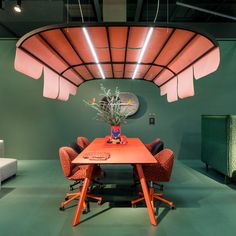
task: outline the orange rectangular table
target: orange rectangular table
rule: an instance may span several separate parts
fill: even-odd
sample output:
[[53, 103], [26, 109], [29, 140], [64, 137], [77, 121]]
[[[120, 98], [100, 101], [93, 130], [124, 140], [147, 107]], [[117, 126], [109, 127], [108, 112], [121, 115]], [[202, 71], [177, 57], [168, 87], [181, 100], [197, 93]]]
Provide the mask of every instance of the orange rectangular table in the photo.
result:
[[[139, 138], [128, 138], [128, 143], [123, 145], [121, 144], [107, 144], [104, 138], [96, 138], [93, 142], [80, 153], [73, 161], [74, 164], [90, 164], [82, 189], [81, 194], [76, 211], [74, 218], [73, 227], [79, 223], [80, 217], [82, 211], [84, 199], [89, 185], [93, 168], [95, 164], [135, 164], [137, 169], [142, 189], [144, 196], [150, 219], [151, 225], [157, 225], [156, 221], [153, 208], [150, 201], [149, 194], [142, 168], [142, 164], [152, 163], [156, 163], [156, 160], [141, 141]], [[91, 160], [83, 158], [84, 154], [89, 152], [106, 152], [110, 153], [110, 158], [106, 160]]]

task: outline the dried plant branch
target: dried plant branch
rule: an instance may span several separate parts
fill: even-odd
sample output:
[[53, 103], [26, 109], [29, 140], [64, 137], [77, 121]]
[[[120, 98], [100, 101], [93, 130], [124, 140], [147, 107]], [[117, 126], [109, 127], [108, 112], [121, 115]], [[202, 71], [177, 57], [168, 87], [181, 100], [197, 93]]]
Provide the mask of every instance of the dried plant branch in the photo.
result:
[[130, 113], [121, 110], [121, 102], [119, 97], [120, 93], [120, 92], [117, 86], [114, 93], [109, 89], [107, 89], [101, 84], [100, 88], [102, 92], [98, 95], [102, 96], [102, 100], [98, 102], [94, 99], [95, 100], [91, 103], [90, 103], [84, 100], [85, 103], [95, 110], [96, 110], [97, 114], [96, 118], [101, 121], [103, 121], [113, 126], [117, 126], [126, 123], [126, 119], [129, 114]]

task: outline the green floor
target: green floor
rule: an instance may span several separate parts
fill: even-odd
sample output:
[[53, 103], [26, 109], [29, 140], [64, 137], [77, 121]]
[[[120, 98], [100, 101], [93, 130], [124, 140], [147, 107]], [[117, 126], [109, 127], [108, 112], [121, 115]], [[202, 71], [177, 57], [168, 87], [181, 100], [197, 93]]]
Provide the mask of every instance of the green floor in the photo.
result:
[[158, 226], [156, 227], [150, 225], [147, 211], [144, 207], [130, 208], [128, 199], [134, 198], [133, 189], [130, 187], [132, 183], [132, 169], [128, 166], [104, 166], [106, 173], [106, 178], [102, 181], [108, 184], [103, 192], [105, 201], [103, 205], [99, 206], [95, 203], [91, 203], [91, 212], [82, 216], [82, 221], [80, 225], [72, 228], [72, 222], [75, 210], [75, 204], [64, 211], [59, 211], [59, 204], [64, 199], [64, 195], [68, 188], [69, 182], [64, 178], [58, 161], [19, 161], [17, 176], [3, 183], [0, 193], [0, 236], [28, 236], [32, 235], [49, 236], [92, 235], [97, 236], [101, 235], [124, 236], [150, 236], [154, 235], [163, 236], [171, 235], [176, 236], [198, 236], [202, 235], [207, 236], [231, 236], [236, 234], [236, 184], [224, 185], [224, 180], [222, 176], [212, 170], [206, 175], [202, 162], [196, 161], [176, 161], [175, 163], [171, 182], [165, 185], [165, 196], [175, 202], [176, 210], [170, 210], [162, 204], [157, 209], [157, 216]]

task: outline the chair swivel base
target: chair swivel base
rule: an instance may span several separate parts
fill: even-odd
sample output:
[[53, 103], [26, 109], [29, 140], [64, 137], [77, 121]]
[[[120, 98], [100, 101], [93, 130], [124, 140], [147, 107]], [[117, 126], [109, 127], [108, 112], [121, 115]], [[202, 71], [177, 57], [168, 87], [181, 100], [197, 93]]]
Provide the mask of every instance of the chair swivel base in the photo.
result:
[[74, 183], [70, 185], [70, 191], [72, 191], [76, 188], [73, 187], [75, 186], [82, 183], [82, 181], [75, 181]]
[[[64, 207], [72, 201], [80, 197], [81, 193], [82, 192], [79, 192], [75, 193], [67, 193], [66, 196], [65, 201], [61, 203], [60, 208], [58, 209], [63, 210], [64, 210]], [[86, 194], [86, 197], [89, 198], [93, 199], [98, 201], [98, 205], [101, 205], [102, 201], [102, 197], [95, 196], [90, 194]], [[89, 208], [85, 202], [84, 200], [83, 205], [83, 213], [87, 213], [89, 210]]]
[[[150, 188], [149, 195], [153, 209], [154, 207], [154, 199], [156, 199], [167, 204], [168, 206], [169, 204], [170, 209], [175, 209], [174, 203], [170, 201], [169, 201], [162, 197], [163, 195], [163, 193], [154, 193], [154, 189], [152, 188]], [[132, 207], [135, 207], [137, 203], [144, 200], [144, 197], [140, 197], [142, 198], [139, 198], [135, 200], [131, 201]], [[138, 194], [143, 196], [143, 193], [139, 192], [140, 193]]]
[[[162, 191], [164, 190], [164, 185], [159, 183], [153, 183], [154, 186], [158, 186], [159, 190]], [[137, 188], [135, 187], [140, 184], [140, 181], [138, 180], [134, 180], [134, 184], [130, 186], [133, 188]]]

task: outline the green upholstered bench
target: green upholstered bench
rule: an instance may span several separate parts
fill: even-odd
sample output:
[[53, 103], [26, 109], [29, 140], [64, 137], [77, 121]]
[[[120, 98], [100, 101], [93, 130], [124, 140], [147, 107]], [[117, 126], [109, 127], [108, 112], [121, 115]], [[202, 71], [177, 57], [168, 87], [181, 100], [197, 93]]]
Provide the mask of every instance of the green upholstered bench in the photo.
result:
[[208, 172], [208, 166], [210, 166], [221, 173], [225, 175], [225, 182], [228, 183], [231, 177], [236, 176], [236, 115], [202, 115], [202, 123], [201, 132], [202, 130], [201, 138], [202, 136], [201, 143], [201, 160], [206, 164], [206, 168]]

